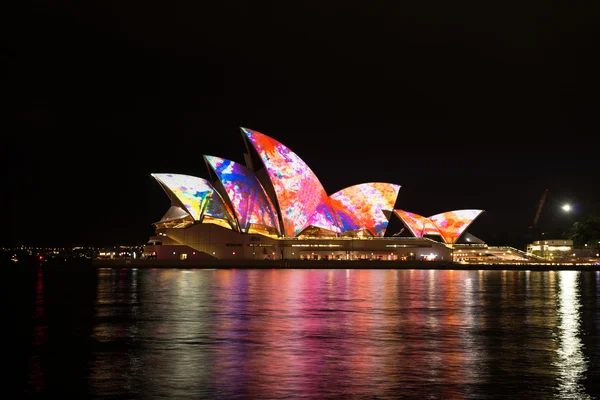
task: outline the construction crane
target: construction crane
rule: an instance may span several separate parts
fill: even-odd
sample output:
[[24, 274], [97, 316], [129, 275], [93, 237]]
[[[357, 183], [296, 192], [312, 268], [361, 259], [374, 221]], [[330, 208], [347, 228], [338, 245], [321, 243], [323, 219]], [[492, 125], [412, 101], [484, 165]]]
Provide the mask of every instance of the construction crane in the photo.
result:
[[537, 210], [534, 218], [533, 223], [530, 227], [530, 228], [535, 229], [537, 228], [537, 224], [540, 217], [541, 213], [543, 207], [547, 196], [548, 190], [549, 189], [545, 189], [540, 198], [537, 206]]

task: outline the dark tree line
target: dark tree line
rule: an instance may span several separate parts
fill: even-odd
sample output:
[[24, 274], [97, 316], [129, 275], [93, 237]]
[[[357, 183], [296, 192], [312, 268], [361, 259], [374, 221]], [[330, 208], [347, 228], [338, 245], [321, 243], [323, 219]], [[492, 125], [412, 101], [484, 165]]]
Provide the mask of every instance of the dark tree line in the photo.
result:
[[566, 232], [564, 236], [569, 239], [572, 240], [576, 248], [584, 247], [586, 244], [591, 247], [600, 247], [600, 213], [596, 213], [588, 215], [581, 220], [574, 223], [568, 232]]

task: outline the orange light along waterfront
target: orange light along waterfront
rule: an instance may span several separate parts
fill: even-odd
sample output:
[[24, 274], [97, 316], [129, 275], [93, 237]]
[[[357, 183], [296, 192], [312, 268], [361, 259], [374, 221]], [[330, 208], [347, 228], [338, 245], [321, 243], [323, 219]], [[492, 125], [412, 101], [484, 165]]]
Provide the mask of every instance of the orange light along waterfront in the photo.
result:
[[549, 263], [533, 262], [516, 264], [512, 263], [455, 263], [439, 261], [347, 261], [341, 260], [337, 261], [325, 260], [244, 260], [233, 263], [228, 260], [209, 260], [201, 262], [194, 262], [175, 260], [93, 260], [92, 264], [98, 268], [156, 268], [201, 269], [205, 268], [218, 269], [337, 269], [410, 270], [418, 269], [427, 270], [532, 270], [542, 271], [547, 270], [563, 270], [596, 271], [600, 270], [600, 262], [591, 263]]
[[[295, 259], [222, 260], [215, 258], [196, 259], [190, 258], [183, 260], [178, 258], [166, 259], [138, 258], [143, 251], [143, 246], [120, 245], [108, 247], [95, 247], [77, 246], [72, 248], [60, 247], [26, 247], [0, 248], [5, 266], [26, 264], [58, 266], [62, 265], [89, 266], [96, 268], [157, 268], [199, 269], [206, 268], [229, 269], [233, 268], [246, 269], [400, 269], [408, 269], [499, 270], [572, 270], [589, 271], [600, 270], [600, 257], [588, 257], [573, 261], [554, 262], [549, 260], [501, 261], [496, 257], [488, 257], [496, 260], [486, 261], [482, 258], [478, 261], [466, 261], [462, 257], [461, 261], [391, 260], [371, 259], [373, 260]], [[525, 254], [513, 248], [489, 246], [486, 251], [488, 255], [496, 252], [500, 254], [516, 253]]]

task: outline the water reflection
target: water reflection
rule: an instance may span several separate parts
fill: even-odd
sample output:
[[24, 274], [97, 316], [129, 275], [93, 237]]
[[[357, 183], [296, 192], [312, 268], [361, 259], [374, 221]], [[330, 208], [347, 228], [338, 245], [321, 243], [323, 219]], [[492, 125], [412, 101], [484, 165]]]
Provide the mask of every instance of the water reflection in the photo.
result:
[[[78, 318], [58, 332], [69, 337], [69, 329], [86, 336], [72, 345], [53, 348], [57, 342], [35, 334], [47, 324], [58, 327], [69, 317], [59, 314], [59, 304], [38, 308], [33, 318], [41, 317], [31, 340], [48, 350], [31, 354], [42, 357], [31, 365], [45, 365], [46, 374], [31, 385], [49, 394], [61, 383], [84, 385], [77, 398], [98, 398], [159, 399], [265, 399], [298, 398], [391, 399], [404, 398], [433, 399], [562, 398], [597, 398], [596, 385], [582, 386], [582, 382], [597, 382], [599, 371], [588, 366], [587, 360], [595, 357], [598, 347], [585, 348], [582, 341], [585, 325], [596, 331], [597, 321], [582, 322], [582, 318], [597, 319], [598, 283], [595, 273], [589, 273], [587, 291], [580, 290], [580, 272], [397, 270], [158, 270], [99, 270], [93, 288], [93, 307], [78, 310]], [[81, 363], [86, 376], [47, 373], [62, 368], [57, 357], [44, 359], [44, 354], [56, 354]], [[37, 292], [42, 307], [49, 291], [42, 284]], [[81, 330], [80, 323], [87, 320], [90, 329]], [[589, 313], [579, 312], [587, 305]], [[83, 289], [87, 283], [78, 281]]]
[[42, 356], [43, 347], [46, 343], [46, 336], [47, 326], [45, 322], [44, 284], [44, 272], [42, 268], [38, 268], [36, 273], [35, 290], [35, 299], [34, 312], [32, 316], [33, 327], [32, 338], [32, 348], [28, 363], [27, 381], [26, 392], [31, 393], [35, 393], [40, 392], [44, 389], [45, 379]]
[[586, 399], [591, 397], [585, 393], [585, 389], [582, 384], [587, 368], [587, 361], [583, 353], [583, 345], [580, 338], [580, 315], [579, 310], [581, 306], [578, 284], [579, 271], [560, 271], [559, 276], [559, 289], [558, 296], [559, 306], [558, 310], [559, 318], [559, 346], [557, 350], [557, 358], [555, 365], [559, 373], [557, 399]]
[[98, 288], [98, 324], [91, 338], [101, 344], [97, 356], [92, 365], [91, 381], [93, 392], [103, 396], [117, 395], [116, 388], [125, 388], [127, 393], [142, 398], [172, 398], [202, 395], [210, 385], [211, 346], [214, 340], [211, 324], [213, 307], [211, 285], [215, 280], [213, 271], [162, 270], [142, 272], [140, 277], [138, 271], [108, 271], [101, 272]]

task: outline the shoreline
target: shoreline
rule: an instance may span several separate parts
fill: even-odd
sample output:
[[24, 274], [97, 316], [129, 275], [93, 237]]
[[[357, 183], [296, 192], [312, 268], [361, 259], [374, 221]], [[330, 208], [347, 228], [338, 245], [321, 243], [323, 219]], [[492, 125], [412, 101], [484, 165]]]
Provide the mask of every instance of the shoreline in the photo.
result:
[[510, 264], [468, 264], [439, 261], [417, 261], [339, 260], [244, 260], [237, 261], [225, 260], [204, 260], [200, 261], [182, 260], [131, 260], [121, 259], [119, 260], [92, 260], [92, 266], [99, 269], [106, 268], [113, 269], [117, 268], [146, 269], [358, 269], [377, 269], [400, 270], [428, 269], [451, 270], [511, 270], [534, 271], [570, 270], [583, 271], [600, 271], [600, 265], [568, 263], [550, 263], [546, 264], [536, 263]]

